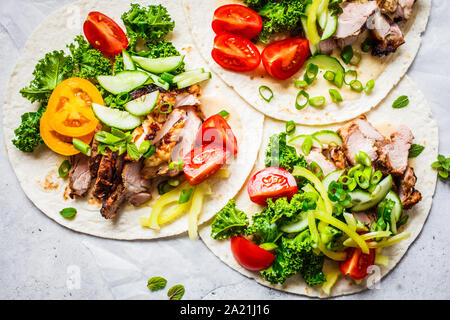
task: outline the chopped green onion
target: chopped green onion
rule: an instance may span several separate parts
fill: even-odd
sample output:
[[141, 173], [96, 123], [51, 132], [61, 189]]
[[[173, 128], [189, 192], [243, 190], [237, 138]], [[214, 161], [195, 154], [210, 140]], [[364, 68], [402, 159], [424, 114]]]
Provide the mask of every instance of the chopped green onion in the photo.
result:
[[344, 80], [344, 73], [340, 71], [339, 71], [335, 74], [334, 83], [335, 85], [340, 88], [342, 87]]
[[224, 110], [221, 111], [217, 114], [224, 118], [226, 119], [226, 117], [227, 119], [230, 113], [228, 111]]
[[100, 131], [96, 133], [95, 134], [95, 139], [99, 142], [110, 145], [115, 145], [122, 140], [122, 139], [108, 132], [104, 131]]
[[190, 199], [191, 195], [193, 191], [193, 188], [189, 188], [187, 189], [183, 189], [180, 195], [178, 203], [181, 204], [187, 203]]
[[309, 155], [311, 149], [313, 144], [312, 137], [308, 136], [308, 138], [307, 136], [302, 144], [302, 151], [306, 156]]
[[347, 186], [348, 190], [352, 191], [356, 188], [357, 184], [356, 180], [353, 178], [347, 175], [343, 176], [341, 176], [338, 181], [344, 185]]
[[370, 182], [366, 175], [361, 171], [356, 171], [354, 175], [354, 178], [359, 186], [363, 189], [365, 189], [369, 188], [370, 184]]
[[183, 160], [178, 160], [180, 161], [174, 161], [169, 164], [169, 170], [183, 170]]
[[277, 246], [275, 243], [264, 243], [258, 246], [267, 251], [272, 251], [278, 248], [278, 244]]
[[111, 133], [112, 135], [122, 139], [126, 139], [129, 136], [131, 136], [131, 134], [130, 132], [126, 132], [126, 133], [116, 128], [111, 127]]
[[[295, 105], [296, 109], [301, 110], [307, 106], [309, 99], [309, 95], [306, 91], [302, 90], [297, 94], [295, 102]], [[306, 100], [304, 104], [300, 104], [299, 101], [299, 99], [302, 95], [305, 99]]]
[[152, 145], [148, 148], [150, 149], [145, 153], [143, 155], [144, 158], [150, 158], [156, 151], [156, 146]]
[[319, 69], [317, 65], [310, 63], [307, 67], [306, 71], [304, 75], [304, 81], [309, 85], [313, 83], [317, 76]]
[[68, 160], [64, 160], [61, 164], [58, 169], [58, 173], [61, 178], [66, 178], [69, 174], [69, 173], [71, 166], [70, 162]]
[[344, 48], [340, 55], [342, 60], [345, 64], [349, 64], [349, 63], [352, 59], [354, 55], [353, 49], [352, 46], [349, 45], [345, 47]]
[[356, 162], [357, 162], [365, 166], [370, 167], [371, 167], [372, 163], [370, 157], [363, 151], [358, 151], [360, 152], [356, 154], [355, 157]]
[[369, 182], [372, 176], [373, 170], [372, 166], [368, 166], [363, 169], [363, 174], [368, 178]]
[[[349, 70], [344, 73], [344, 82], [346, 85], [350, 85], [351, 82], [355, 80], [357, 80], [358, 77], [357, 72], [356, 70]], [[347, 80], [347, 75], [349, 75], [349, 76], [354, 78], [348, 81]]]
[[335, 78], [336, 74], [332, 71], [329, 70], [325, 72], [323, 77], [327, 80], [331, 82], [333, 82]]
[[296, 125], [294, 121], [291, 120], [286, 123], [286, 132], [288, 136], [289, 134], [289, 136], [295, 133], [296, 129]]
[[163, 195], [169, 192], [175, 188], [171, 186], [166, 182], [168, 181], [163, 181], [159, 183], [157, 187], [159, 196], [160, 195]]
[[131, 100], [131, 98], [128, 92], [123, 92], [116, 96], [115, 101], [116, 104], [120, 106], [124, 105], [125, 104]]
[[309, 166], [310, 166], [310, 171], [314, 173], [319, 179], [324, 176], [324, 174], [322, 168], [314, 161], [312, 161]]
[[150, 140], [146, 140], [142, 142], [139, 148], [139, 153], [144, 154], [150, 149], [151, 145], [151, 141]]
[[297, 88], [304, 88], [308, 86], [308, 83], [306, 81], [302, 80], [298, 80], [294, 82], [294, 86]]
[[317, 97], [315, 97], [310, 99], [309, 102], [310, 105], [314, 107], [319, 107], [324, 105], [326, 101], [325, 97], [321, 96]]
[[[163, 103], [159, 105], [158, 104], [158, 109], [159, 113], [163, 114], [167, 114], [172, 112], [173, 108], [173, 104], [166, 102], [167, 103]], [[164, 107], [168, 106], [167, 107], [167, 108]]]
[[361, 169], [362, 167], [362, 165], [358, 163], [359, 164], [357, 164], [350, 169], [347, 174], [348, 176], [353, 177], [355, 172]]
[[160, 75], [160, 77], [161, 79], [171, 84], [172, 84], [175, 77], [175, 76], [167, 72], [165, 72]]
[[89, 157], [91, 156], [92, 152], [90, 145], [89, 145], [82, 141], [76, 138], [73, 138], [72, 142], [75, 149], [79, 151]]
[[370, 51], [373, 45], [373, 40], [369, 37], [365, 39], [361, 44], [361, 50], [366, 53]]
[[357, 52], [354, 52], [354, 56], [353, 57], [350, 61], [349, 64], [353, 66], [358, 66], [360, 63], [362, 59], [362, 57], [361, 53]]
[[352, 90], [357, 92], [361, 92], [363, 91], [363, 87], [362, 83], [358, 80], [354, 80], [350, 82], [350, 86]]
[[379, 170], [378, 170], [374, 172], [370, 180], [370, 184], [372, 185], [377, 184], [381, 181], [383, 175], [381, 171]]
[[136, 160], [140, 159], [141, 153], [140, 155], [138, 148], [137, 150], [137, 146], [133, 143], [127, 143], [126, 146], [126, 150], [129, 157]]
[[62, 216], [67, 219], [69, 219], [74, 218], [77, 213], [77, 212], [76, 208], [70, 207], [62, 209], [59, 213], [60, 213], [61, 217]]
[[260, 86], [259, 89], [260, 96], [267, 102], [269, 102], [273, 99], [274, 95], [272, 89], [267, 86]]
[[395, 100], [392, 106], [394, 108], [401, 108], [405, 107], [409, 104], [409, 100], [408, 96], [404, 95], [401, 96]]
[[170, 178], [172, 179], [169, 179], [167, 183], [171, 186], [173, 187], [177, 187], [180, 183], [180, 181], [179, 180], [175, 178]]
[[375, 81], [372, 79], [367, 82], [365, 87], [364, 90], [366, 94], [370, 93], [373, 89], [375, 85]]
[[343, 101], [343, 99], [341, 95], [338, 90], [334, 89], [329, 89], [329, 93], [333, 102], [338, 103]]

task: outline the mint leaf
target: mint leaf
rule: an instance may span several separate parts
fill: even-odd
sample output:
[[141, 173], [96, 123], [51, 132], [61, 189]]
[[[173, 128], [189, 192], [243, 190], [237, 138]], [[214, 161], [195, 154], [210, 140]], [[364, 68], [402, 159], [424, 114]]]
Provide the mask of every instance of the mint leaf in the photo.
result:
[[421, 154], [425, 148], [426, 147], [416, 144], [412, 144], [412, 145], [409, 152], [409, 158], [415, 158]]
[[63, 216], [65, 218], [69, 219], [73, 218], [77, 214], [77, 210], [76, 209], [72, 207], [68, 207], [60, 211], [61, 216]]
[[409, 103], [410, 102], [408, 97], [409, 96], [403, 95], [401, 96], [395, 100], [392, 106], [394, 108], [402, 108], [406, 107]]
[[166, 284], [167, 284], [167, 280], [162, 277], [153, 277], [148, 280], [148, 284], [147, 287], [152, 291], [157, 291], [162, 289], [165, 288]]
[[167, 295], [170, 301], [171, 300], [180, 300], [183, 296], [185, 292], [185, 289], [183, 285], [179, 284], [178, 284], [169, 289]]

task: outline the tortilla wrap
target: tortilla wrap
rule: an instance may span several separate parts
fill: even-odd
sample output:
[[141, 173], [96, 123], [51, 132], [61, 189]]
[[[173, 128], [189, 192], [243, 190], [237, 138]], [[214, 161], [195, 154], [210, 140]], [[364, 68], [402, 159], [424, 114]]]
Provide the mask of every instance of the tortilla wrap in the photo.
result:
[[[384, 248], [381, 254], [389, 257], [388, 267], [381, 266], [359, 284], [354, 283], [350, 278], [341, 275], [331, 291], [331, 296], [345, 295], [361, 291], [378, 281], [394, 268], [420, 233], [430, 211], [437, 178], [436, 171], [431, 168], [430, 164], [436, 160], [438, 153], [438, 129], [436, 121], [432, 119], [431, 109], [423, 95], [409, 78], [405, 77], [391, 93], [378, 107], [367, 114], [367, 118], [383, 135], [388, 136], [401, 124], [408, 126], [412, 131], [414, 136], [414, 143], [425, 146], [425, 150], [416, 158], [409, 160], [409, 165], [414, 168], [417, 178], [416, 189], [422, 193], [423, 200], [405, 213], [409, 215], [408, 223], [399, 231], [407, 230], [411, 233], [410, 237], [390, 247]], [[229, 266], [246, 276], [254, 279], [261, 284], [283, 291], [314, 297], [327, 297], [321, 290], [320, 286], [314, 287], [308, 287], [300, 275], [296, 275], [290, 278], [282, 285], [272, 285], [261, 278], [257, 272], [248, 271], [237, 264], [231, 252], [229, 239], [218, 241], [211, 238], [211, 226], [203, 226], [200, 232], [200, 236], [210, 250]], [[257, 162], [253, 171], [257, 171], [264, 167], [264, 152], [270, 136], [285, 130], [285, 123], [266, 118], [262, 145]], [[261, 207], [250, 202], [245, 185], [236, 198], [237, 207], [250, 215], [261, 211]], [[408, 95], [411, 103], [404, 109], [392, 109], [392, 102], [400, 95]], [[297, 126], [296, 134], [310, 134], [321, 129], [323, 127], [313, 127]], [[323, 269], [338, 267], [338, 263], [327, 259]], [[323, 128], [335, 130], [344, 125], [341, 123]]]
[[[121, 24], [121, 14], [130, 8], [130, 2], [117, 0], [87, 0], [74, 3], [57, 11], [51, 15], [32, 33], [12, 74], [5, 95], [5, 101], [3, 107], [3, 120], [7, 151], [13, 168], [24, 191], [31, 201], [46, 215], [60, 224], [75, 231], [101, 237], [127, 240], [160, 238], [179, 234], [186, 231], [188, 226], [187, 214], [171, 224], [161, 226], [160, 232], [141, 227], [139, 219], [150, 214], [150, 207], [145, 205], [138, 208], [128, 205], [124, 206], [116, 219], [112, 221], [104, 219], [99, 212], [99, 206], [86, 199], [73, 200], [68, 197], [68, 181], [59, 177], [57, 171], [58, 167], [65, 158], [52, 152], [43, 145], [30, 155], [15, 148], [11, 142], [14, 137], [14, 130], [20, 123], [20, 116], [25, 112], [37, 110], [38, 104], [31, 104], [18, 92], [30, 82], [35, 65], [48, 51], [64, 49], [78, 35], [82, 33], [82, 23], [90, 11], [100, 11]], [[231, 172], [230, 178], [217, 181], [212, 187], [214, 194], [207, 199], [199, 219], [200, 224], [207, 221], [237, 193], [254, 165], [261, 140], [264, 116], [247, 105], [234, 91], [230, 89], [219, 79], [214, 74], [211, 80], [203, 84], [202, 105], [202, 110], [207, 117], [224, 109], [230, 112], [229, 123], [237, 138], [240, 152], [235, 159], [230, 162], [228, 168]], [[205, 66], [204, 62], [193, 47], [192, 42], [181, 6], [177, 1], [139, 1], [140, 5], [159, 4], [165, 5], [176, 24], [174, 32], [167, 38], [184, 54], [187, 70]], [[77, 215], [72, 221], [62, 217], [58, 212], [67, 207], [77, 208]]]
[[[375, 86], [372, 92], [368, 94], [353, 92], [346, 84], [339, 90], [344, 100], [341, 104], [333, 103], [328, 93], [328, 88], [336, 88], [323, 78], [323, 69], [318, 75], [316, 81], [305, 89], [311, 97], [322, 96], [326, 97], [326, 105], [316, 108], [308, 106], [302, 110], [295, 109], [295, 100], [299, 90], [293, 84], [294, 80], [303, 79], [306, 65], [295, 75], [288, 80], [282, 81], [269, 77], [262, 64], [256, 69], [250, 72], [240, 73], [225, 70], [213, 61], [211, 52], [215, 35], [211, 27], [214, 12], [217, 7], [230, 3], [238, 3], [242, 5], [242, 1], [234, 0], [183, 0], [184, 8], [195, 42], [204, 58], [209, 64], [211, 69], [216, 73], [243, 98], [256, 109], [273, 118], [286, 121], [293, 120], [298, 124], [321, 125], [345, 121], [367, 112], [385, 98], [407, 71], [417, 53], [421, 43], [421, 35], [425, 30], [430, 12], [431, 0], [417, 0], [414, 6], [414, 12], [412, 16], [403, 26], [399, 24], [405, 36], [405, 44], [399, 47], [395, 53], [383, 58], [374, 57], [369, 53], [362, 53], [362, 60], [358, 67], [342, 64], [346, 70], [353, 69], [358, 72], [358, 78], [364, 86], [368, 80], [375, 79]], [[260, 95], [259, 90], [260, 86], [267, 86], [273, 90], [274, 96], [270, 103], [266, 102]], [[359, 50], [359, 43], [367, 37], [363, 33], [353, 48]], [[333, 56], [339, 57], [339, 50], [335, 50]], [[261, 52], [265, 45], [257, 44]]]

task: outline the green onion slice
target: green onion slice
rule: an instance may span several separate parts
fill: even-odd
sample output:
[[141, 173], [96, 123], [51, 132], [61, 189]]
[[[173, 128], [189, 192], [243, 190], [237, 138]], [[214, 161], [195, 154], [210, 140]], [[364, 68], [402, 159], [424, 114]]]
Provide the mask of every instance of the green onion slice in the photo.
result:
[[183, 170], [183, 161], [182, 159], [178, 161], [174, 161], [169, 164], [169, 170]]
[[365, 174], [361, 171], [356, 171], [354, 175], [354, 178], [359, 186], [363, 189], [365, 189], [369, 188], [370, 184], [370, 181]]
[[[350, 83], [358, 78], [357, 71], [355, 70], [347, 70], [344, 74], [344, 82], [346, 85], [350, 85]], [[349, 79], [351, 80], [347, 80], [348, 76], [353, 78]]]
[[115, 99], [115, 103], [120, 106], [124, 105], [125, 104], [131, 100], [131, 98], [128, 92], [123, 92], [118, 94]]
[[378, 170], [374, 172], [370, 180], [370, 184], [372, 185], [377, 184], [381, 181], [383, 175], [381, 171], [379, 170]]
[[177, 187], [180, 183], [180, 181], [179, 180], [175, 178], [172, 178], [167, 181], [167, 182], [170, 186], [175, 187]]
[[173, 108], [173, 104], [166, 102], [167, 103], [163, 103], [159, 105], [158, 104], [158, 109], [159, 113], [163, 114], [167, 114], [172, 112]]
[[358, 80], [354, 80], [349, 83], [351, 84], [349, 84], [352, 90], [357, 92], [361, 92], [363, 91], [363, 87], [362, 83]]
[[322, 168], [314, 161], [313, 160], [310, 164], [310, 171], [314, 173], [319, 179], [323, 177], [324, 175]]
[[317, 76], [319, 69], [317, 65], [310, 63], [307, 67], [306, 71], [304, 75], [304, 80], [308, 85], [313, 83]]
[[175, 188], [171, 186], [166, 182], [168, 181], [163, 181], [159, 183], [157, 187], [159, 196], [160, 195], [163, 195], [169, 192]]
[[345, 47], [344, 48], [340, 55], [342, 60], [345, 64], [349, 64], [349, 63], [352, 59], [354, 55], [353, 49], [352, 46], [349, 45]]
[[359, 151], [355, 156], [356, 163], [357, 162], [367, 167], [371, 167], [372, 163], [370, 157], [363, 151]]
[[353, 66], [358, 66], [360, 63], [362, 59], [362, 57], [361, 53], [360, 53], [356, 51], [355, 53], [354, 51], [354, 55], [353, 57], [350, 61], [349, 64]]
[[58, 169], [58, 173], [61, 178], [66, 178], [69, 174], [69, 173], [71, 166], [70, 162], [68, 160], [64, 160], [61, 164]]
[[304, 88], [308, 86], [308, 83], [306, 81], [302, 80], [298, 80], [294, 82], [294, 86], [297, 88]]
[[72, 142], [75, 149], [76, 149], [82, 153], [89, 157], [91, 156], [92, 152], [90, 145], [89, 145], [82, 141], [76, 138], [73, 138]]
[[370, 51], [373, 45], [373, 40], [369, 37], [365, 39], [361, 44], [361, 50], [366, 53]]
[[286, 123], [286, 132], [288, 136], [289, 134], [289, 136], [295, 133], [296, 129], [296, 125], [294, 121], [291, 120]]
[[150, 158], [156, 151], [156, 146], [152, 145], [151, 145], [146, 153], [143, 154], [143, 157], [146, 158]]
[[323, 77], [327, 80], [331, 82], [333, 82], [335, 78], [336, 74], [332, 71], [329, 70], [325, 72]]
[[308, 138], [307, 136], [302, 144], [302, 151], [306, 156], [309, 155], [311, 149], [313, 144], [312, 137], [308, 136]]
[[312, 98], [309, 100], [309, 104], [314, 107], [319, 107], [324, 105], [326, 101], [325, 97], [321, 96], [316, 97]]
[[365, 93], [368, 94], [372, 91], [375, 85], [375, 81], [372, 79], [367, 82], [365, 87], [364, 88]]
[[349, 170], [347, 174], [348, 176], [353, 177], [355, 172], [361, 169], [362, 169], [363, 166], [362, 165], [358, 163], [359, 164], [357, 164], [350, 169]]
[[[295, 102], [295, 105], [296, 109], [301, 110], [307, 106], [309, 99], [309, 95], [306, 91], [302, 90], [297, 94]], [[301, 98], [301, 97], [305, 98], [305, 102], [302, 104], [299, 102], [299, 98]]]
[[165, 81], [171, 84], [172, 84], [175, 77], [175, 76], [167, 72], [165, 72], [161, 74], [160, 78]]
[[139, 148], [139, 153], [143, 154], [147, 153], [148, 149], [149, 150], [151, 146], [151, 142], [150, 140], [146, 140], [142, 142]]
[[334, 89], [329, 89], [329, 93], [333, 102], [338, 103], [343, 101], [343, 99], [341, 95], [338, 90]]
[[180, 195], [178, 203], [181, 204], [187, 203], [190, 199], [191, 195], [193, 191], [193, 188], [186, 188], [188, 189], [183, 189]]
[[100, 131], [96, 133], [95, 134], [95, 139], [99, 142], [109, 145], [115, 145], [122, 140], [121, 138], [114, 135], [108, 132], [104, 131]]
[[230, 113], [228, 111], [224, 110], [221, 111], [217, 114], [219, 115], [226, 119], [226, 117], [227, 119]]
[[334, 81], [333, 81], [336, 86], [340, 88], [341, 88], [344, 82], [344, 78], [345, 74], [343, 72], [339, 71], [335, 74], [335, 76]]
[[274, 95], [272, 89], [267, 86], [260, 86], [259, 89], [260, 96], [267, 102], [269, 102], [273, 99]]

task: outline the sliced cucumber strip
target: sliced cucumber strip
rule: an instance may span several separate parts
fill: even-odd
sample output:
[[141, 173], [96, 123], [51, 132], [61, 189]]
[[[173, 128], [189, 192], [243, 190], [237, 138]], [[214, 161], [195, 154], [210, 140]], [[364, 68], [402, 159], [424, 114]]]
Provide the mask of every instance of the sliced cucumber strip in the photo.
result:
[[375, 188], [371, 194], [372, 198], [372, 199], [364, 202], [358, 203], [350, 209], [354, 212], [358, 212], [367, 210], [377, 205], [387, 194], [390, 190], [392, 186], [393, 182], [391, 175], [389, 175], [380, 182]]
[[390, 190], [387, 194], [385, 198], [394, 201], [395, 203], [394, 207], [391, 213], [391, 223], [390, 221], [391, 229], [392, 233], [395, 234], [397, 233], [397, 223], [399, 220], [402, 214], [402, 206], [401, 201], [399, 197], [394, 191]]
[[102, 123], [110, 127], [113, 127], [122, 130], [127, 130], [125, 131], [132, 130], [142, 124], [140, 118], [133, 115], [127, 112], [116, 109], [109, 108], [98, 104], [92, 103], [92, 108], [95, 115]]
[[316, 139], [322, 143], [328, 146], [333, 145], [342, 146], [343, 142], [340, 136], [335, 132], [331, 130], [323, 130], [316, 132], [311, 136]]
[[[352, 202], [354, 205], [355, 206], [367, 203], [372, 201], [373, 200], [373, 196], [369, 193], [365, 191], [360, 190], [356, 190], [348, 193], [351, 196]], [[353, 208], [352, 211], [355, 211]]]
[[146, 83], [150, 75], [140, 71], [124, 71], [112, 76], [98, 76], [97, 79], [101, 86], [109, 92], [117, 95], [117, 94], [125, 92], [129, 92]]
[[204, 73], [198, 74], [194, 74], [188, 78], [185, 79], [177, 83], [178, 90], [179, 89], [185, 88], [197, 83], [207, 80], [211, 78], [211, 72], [206, 72]]
[[[337, 15], [334, 15], [330, 12], [328, 12], [327, 15], [325, 28], [323, 28], [323, 31], [321, 39], [322, 41], [327, 39], [331, 37], [336, 31], [338, 24], [338, 19]], [[320, 24], [320, 19], [319, 22]]]
[[290, 145], [296, 148], [297, 152], [302, 153], [303, 153], [302, 148], [302, 146], [306, 138], [311, 137], [312, 141], [312, 146], [321, 150], [323, 149], [323, 145], [321, 144], [319, 140], [316, 139], [311, 136], [307, 135], [299, 135], [292, 138], [288, 141], [288, 145]]
[[142, 96], [137, 99], [130, 101], [126, 104], [124, 106], [127, 111], [131, 114], [135, 116], [144, 116], [148, 114], [153, 111], [156, 105], [159, 98], [159, 91], [155, 91], [148, 94]]
[[124, 68], [125, 70], [129, 70], [131, 71], [136, 70], [136, 67], [134, 63], [131, 58], [130, 54], [124, 49], [122, 49], [122, 53]]
[[187, 71], [178, 75], [173, 78], [173, 82], [176, 83], [187, 79], [194, 75], [200, 74], [205, 72], [204, 68], [197, 68], [199, 69], [195, 69], [188, 71]]
[[156, 59], [137, 56], [132, 56], [133, 61], [137, 63], [141, 67], [149, 72], [154, 73], [160, 74], [164, 72], [169, 72], [174, 70], [180, 66], [184, 60], [184, 56], [176, 56], [161, 58], [156, 58]]
[[322, 30], [325, 28], [327, 22], [328, 10], [329, 0], [322, 0], [322, 1], [319, 6], [317, 11], [317, 15], [318, 23]]
[[308, 223], [307, 212], [305, 212], [301, 215], [301, 219], [300, 220], [287, 225], [284, 225], [280, 227], [280, 230], [287, 233], [297, 233], [307, 229], [308, 227]]
[[170, 84], [162, 79], [158, 76], [141, 69], [138, 69], [141, 71], [145, 73], [149, 76], [149, 78], [145, 84], [146, 85], [153, 84], [165, 90], [169, 90], [170, 86]]
[[336, 181], [336, 183], [345, 171], [345, 169], [339, 169], [341, 170], [337, 170], [330, 173], [322, 180], [322, 183], [326, 190], [328, 191], [329, 185], [332, 183], [330, 182]]

